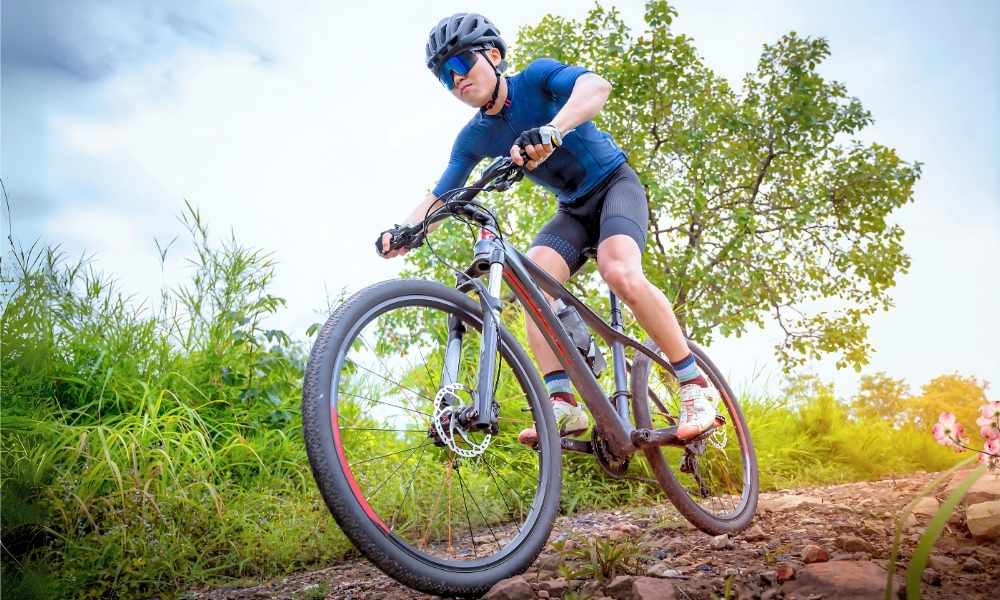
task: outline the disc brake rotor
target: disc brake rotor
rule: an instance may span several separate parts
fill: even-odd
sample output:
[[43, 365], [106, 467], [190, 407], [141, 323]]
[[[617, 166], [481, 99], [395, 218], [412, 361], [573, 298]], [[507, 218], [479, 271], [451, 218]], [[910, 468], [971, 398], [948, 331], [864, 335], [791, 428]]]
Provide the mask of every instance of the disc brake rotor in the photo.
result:
[[[488, 432], [483, 437], [478, 443], [469, 437], [464, 427], [459, 424], [459, 412], [464, 409], [465, 404], [457, 392], [464, 391], [471, 402], [474, 397], [471, 389], [461, 383], [451, 383], [443, 386], [439, 389], [435, 397], [435, 409], [432, 416], [432, 420], [437, 439], [444, 443], [454, 453], [465, 458], [472, 458], [483, 454], [489, 447], [492, 437]], [[458, 438], [467, 446], [459, 445]]]

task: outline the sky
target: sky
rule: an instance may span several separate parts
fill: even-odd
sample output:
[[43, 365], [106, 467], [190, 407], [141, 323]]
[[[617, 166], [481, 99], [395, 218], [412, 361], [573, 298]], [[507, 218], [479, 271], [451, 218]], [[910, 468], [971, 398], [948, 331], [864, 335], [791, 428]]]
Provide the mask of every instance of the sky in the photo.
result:
[[[0, 173], [11, 205], [9, 226], [22, 243], [58, 244], [72, 257], [85, 252], [99, 269], [115, 277], [124, 291], [154, 307], [162, 287], [187, 280], [190, 247], [179, 219], [187, 200], [199, 209], [217, 240], [233, 232], [242, 243], [271, 252], [278, 264], [273, 292], [289, 302], [270, 324], [302, 337], [308, 324], [322, 319], [327, 297], [395, 276], [403, 264], [378, 258], [371, 247], [378, 232], [405, 218], [443, 171], [454, 136], [473, 111], [444, 91], [422, 64], [426, 35], [438, 19], [456, 12], [486, 13], [511, 43], [519, 29], [549, 14], [581, 19], [592, 4], [574, 1], [484, 3], [441, 1], [398, 3], [74, 0], [5, 0], [0, 8]], [[913, 200], [892, 217], [906, 229], [904, 244], [913, 262], [892, 293], [896, 308], [871, 318], [869, 340], [876, 350], [862, 374], [880, 371], [906, 379], [914, 391], [940, 373], [971, 375], [1000, 385], [1000, 268], [1000, 14], [1000, 3], [991, 1], [925, 2], [674, 1], [679, 12], [673, 30], [692, 36], [707, 65], [736, 85], [755, 65], [763, 45], [790, 31], [828, 39], [832, 53], [819, 72], [846, 85], [876, 119], [861, 138], [894, 147], [903, 159], [924, 163]], [[716, 340], [709, 349], [736, 389], [765, 394], [779, 390], [783, 378], [771, 351], [780, 334], [773, 323], [739, 338]], [[836, 369], [831, 358], [803, 369], [833, 383], [841, 398], [854, 394], [860, 374]], [[615, 2], [636, 33], [642, 30], [642, 2]], [[162, 269], [154, 239], [166, 243], [175, 238]]]

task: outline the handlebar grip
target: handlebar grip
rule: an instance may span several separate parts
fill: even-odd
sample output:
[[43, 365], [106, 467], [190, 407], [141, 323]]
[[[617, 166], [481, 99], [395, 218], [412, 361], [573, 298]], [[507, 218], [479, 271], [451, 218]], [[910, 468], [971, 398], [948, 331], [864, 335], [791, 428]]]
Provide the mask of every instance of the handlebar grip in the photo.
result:
[[377, 252], [380, 256], [384, 256], [382, 240], [386, 232], [390, 234], [389, 251], [399, 249], [404, 247], [413, 248], [420, 246], [423, 242], [422, 228], [420, 225], [411, 227], [403, 226], [397, 224], [394, 228], [383, 231], [380, 233], [376, 241], [376, 248]]

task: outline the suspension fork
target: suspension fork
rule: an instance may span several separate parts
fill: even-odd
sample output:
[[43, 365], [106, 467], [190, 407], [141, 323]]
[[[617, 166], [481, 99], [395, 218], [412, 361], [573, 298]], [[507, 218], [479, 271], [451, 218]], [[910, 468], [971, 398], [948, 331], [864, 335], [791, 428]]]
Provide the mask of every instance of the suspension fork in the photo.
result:
[[442, 385], [446, 385], [458, 382], [458, 370], [461, 357], [461, 351], [462, 343], [466, 328], [460, 319], [454, 314], [449, 314], [448, 319], [448, 339], [446, 347], [443, 370], [441, 379]]
[[494, 233], [485, 227], [480, 230], [480, 245], [485, 246], [484, 242], [488, 242], [490, 248], [487, 293], [480, 292], [483, 315], [483, 334], [480, 348], [478, 380], [475, 414], [470, 424], [472, 429], [485, 430], [495, 430], [496, 420], [493, 413], [494, 377], [497, 369], [496, 354], [498, 349], [501, 301], [500, 296], [503, 271], [505, 262], [503, 246], [497, 241]]
[[[497, 421], [493, 415], [494, 381], [497, 367], [496, 356], [498, 348], [501, 303], [500, 296], [505, 258], [504, 248], [493, 232], [484, 227], [480, 233], [480, 240], [476, 243], [474, 263], [466, 273], [458, 276], [458, 289], [465, 292], [475, 289], [479, 296], [483, 315], [483, 322], [474, 405], [463, 411], [462, 420], [468, 429], [496, 431]], [[466, 327], [456, 315], [448, 315], [448, 335], [442, 377], [442, 385], [457, 382], [462, 345]], [[483, 285], [476, 277], [488, 272], [487, 286]]]

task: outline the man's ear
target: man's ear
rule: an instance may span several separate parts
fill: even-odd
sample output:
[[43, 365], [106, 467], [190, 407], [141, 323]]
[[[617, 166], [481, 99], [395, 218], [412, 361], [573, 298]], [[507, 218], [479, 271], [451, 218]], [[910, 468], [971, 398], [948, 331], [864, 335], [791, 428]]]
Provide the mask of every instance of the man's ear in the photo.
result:
[[506, 70], [507, 66], [506, 62], [501, 55], [500, 50], [494, 47], [489, 49], [489, 53], [490, 59], [492, 63], [498, 70], [502, 72]]

